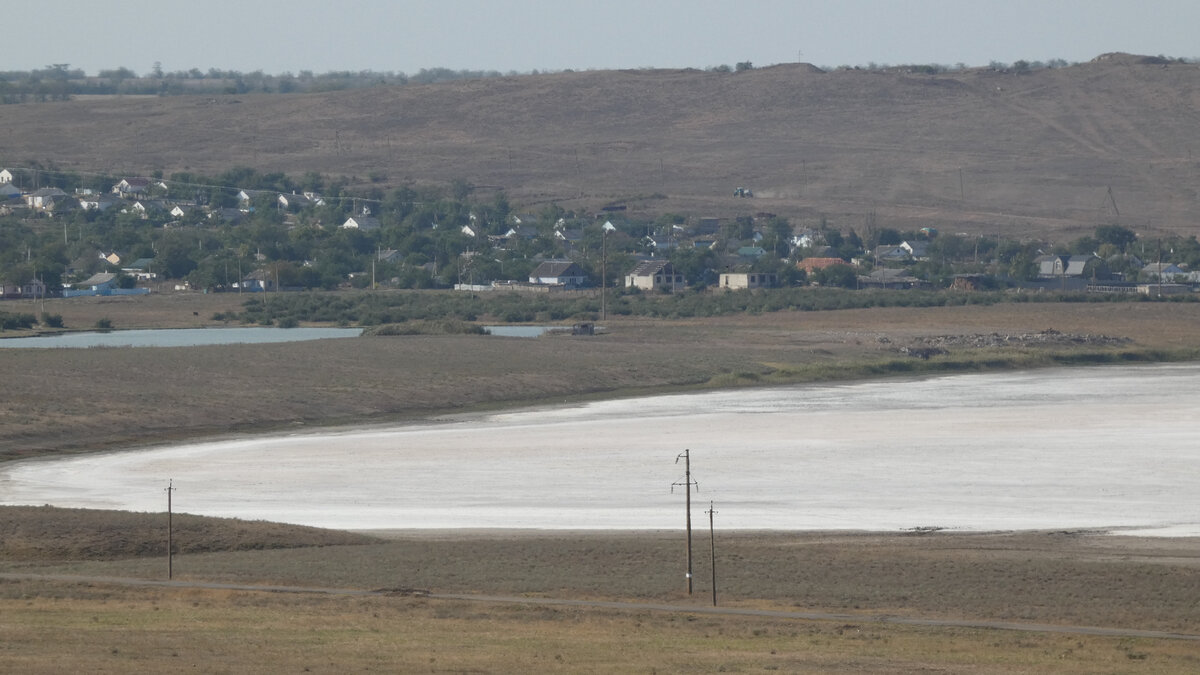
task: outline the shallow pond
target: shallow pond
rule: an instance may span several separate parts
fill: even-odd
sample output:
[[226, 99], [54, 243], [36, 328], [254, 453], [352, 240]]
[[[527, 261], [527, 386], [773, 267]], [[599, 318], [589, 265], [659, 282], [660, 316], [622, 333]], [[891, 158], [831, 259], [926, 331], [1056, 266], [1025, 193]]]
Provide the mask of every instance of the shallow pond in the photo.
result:
[[363, 333], [361, 328], [300, 327], [294, 328], [249, 327], [217, 328], [127, 330], [103, 332], [80, 332], [46, 336], [0, 339], [0, 348], [82, 348], [105, 347], [176, 347], [260, 343], [275, 343], [337, 338], [357, 337]]

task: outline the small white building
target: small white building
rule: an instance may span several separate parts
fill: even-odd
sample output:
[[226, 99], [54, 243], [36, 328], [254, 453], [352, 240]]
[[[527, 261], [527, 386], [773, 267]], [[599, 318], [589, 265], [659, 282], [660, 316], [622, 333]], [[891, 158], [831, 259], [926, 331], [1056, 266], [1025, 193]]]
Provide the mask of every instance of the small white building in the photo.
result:
[[625, 281], [626, 287], [652, 290], [672, 291], [684, 287], [684, 276], [676, 272], [670, 262], [665, 260], [650, 260], [638, 263], [626, 276]]
[[550, 285], [561, 285], [567, 288], [576, 288], [584, 285], [587, 280], [587, 275], [576, 263], [569, 261], [557, 260], [543, 261], [529, 275], [529, 284]]
[[771, 288], [775, 287], [778, 282], [777, 275], [773, 273], [750, 272], [746, 273], [722, 273], [719, 278], [719, 287], [723, 289], [736, 290], [742, 289]]

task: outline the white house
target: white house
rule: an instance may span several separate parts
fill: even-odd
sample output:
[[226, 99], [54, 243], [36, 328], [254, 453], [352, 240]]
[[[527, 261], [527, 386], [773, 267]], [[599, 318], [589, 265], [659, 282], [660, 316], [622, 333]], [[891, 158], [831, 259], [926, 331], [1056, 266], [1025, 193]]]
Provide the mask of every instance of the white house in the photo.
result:
[[9, 184], [13, 182], [14, 176], [12, 172], [8, 169], [0, 170], [0, 184]]
[[743, 289], [769, 288], [777, 286], [777, 275], [772, 273], [749, 272], [751, 273], [722, 273], [719, 277], [719, 288], [732, 290]]
[[583, 286], [587, 280], [586, 274], [575, 262], [559, 260], [552, 260], [543, 262], [529, 274], [529, 284], [554, 285], [562, 285], [568, 288]]
[[79, 198], [80, 207], [85, 210], [94, 210], [103, 211], [111, 207], [116, 204], [118, 200], [108, 195], [88, 195]]
[[65, 192], [57, 188], [43, 188], [25, 196], [25, 201], [30, 207], [38, 209], [46, 209], [55, 201], [67, 196]]
[[626, 276], [625, 281], [626, 287], [637, 288], [644, 290], [675, 290], [684, 286], [684, 276], [676, 272], [669, 261], [661, 260], [651, 260], [638, 263]]
[[146, 194], [150, 187], [152, 181], [148, 178], [140, 177], [124, 178], [112, 187], [112, 192], [118, 194], [131, 197], [142, 196]]
[[363, 231], [371, 231], [379, 229], [381, 225], [378, 219], [370, 216], [352, 216], [345, 221], [341, 226], [342, 229], [355, 229]]

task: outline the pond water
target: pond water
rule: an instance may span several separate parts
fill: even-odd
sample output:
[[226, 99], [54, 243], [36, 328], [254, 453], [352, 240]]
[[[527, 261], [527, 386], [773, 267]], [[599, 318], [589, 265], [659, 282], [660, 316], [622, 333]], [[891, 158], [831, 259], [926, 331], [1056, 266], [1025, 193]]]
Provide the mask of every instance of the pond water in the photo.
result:
[[46, 336], [0, 339], [0, 348], [82, 348], [105, 347], [179, 347], [257, 343], [275, 343], [335, 338], [357, 337], [363, 333], [361, 328], [300, 327], [294, 328], [249, 327], [217, 328], [125, 330], [106, 332], [80, 332]]
[[483, 327], [490, 334], [495, 336], [508, 337], [535, 338], [545, 334], [553, 330], [561, 330], [570, 331], [570, 327], [537, 326], [519, 325], [495, 325]]
[[1143, 534], [1200, 536], [1200, 364], [1046, 370], [669, 395], [516, 411], [392, 427], [261, 436], [0, 466], [0, 503], [164, 511], [164, 488], [173, 478], [178, 511], [353, 529], [412, 528], [675, 529], [682, 528], [684, 464], [676, 457], [688, 448], [699, 492], [693, 495], [694, 518], [714, 503], [721, 529], [810, 530], [944, 528], [953, 530], [1100, 529]]

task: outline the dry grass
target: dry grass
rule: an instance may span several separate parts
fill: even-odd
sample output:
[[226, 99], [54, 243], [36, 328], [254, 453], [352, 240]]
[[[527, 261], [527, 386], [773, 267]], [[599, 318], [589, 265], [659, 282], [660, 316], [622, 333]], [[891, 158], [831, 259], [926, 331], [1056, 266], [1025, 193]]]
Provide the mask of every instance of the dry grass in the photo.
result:
[[[1149, 629], [1188, 633], [1200, 633], [1200, 610], [1193, 601], [1200, 586], [1200, 551], [1195, 540], [1141, 539], [1068, 532], [976, 534], [757, 533], [719, 533], [717, 562], [719, 599], [722, 605], [786, 610]], [[711, 590], [706, 536], [696, 543], [696, 595], [689, 598], [684, 587], [684, 539], [681, 532], [604, 533], [530, 533], [497, 531], [460, 534], [408, 533], [389, 542], [361, 545], [180, 555], [175, 560], [176, 578], [237, 583], [260, 583], [339, 588], [418, 588], [440, 593], [467, 593], [704, 604]], [[161, 556], [103, 561], [43, 561], [36, 569], [56, 573], [161, 579], [164, 564]], [[27, 569], [21, 562], [5, 565], [10, 569]]]
[[[300, 176], [307, 170], [365, 180], [372, 173], [388, 175], [388, 183], [465, 181], [505, 189], [516, 208], [533, 210], [550, 201], [585, 213], [618, 202], [638, 217], [670, 212], [731, 217], [765, 210], [813, 225], [824, 216], [842, 229], [874, 225], [908, 230], [930, 225], [951, 233], [1073, 238], [1111, 220], [1136, 228], [1191, 234], [1196, 200], [1194, 156], [1200, 149], [1195, 133], [1195, 65], [1143, 65], [1135, 58], [1118, 58], [1019, 76], [983, 69], [938, 75], [847, 71], [821, 73], [798, 63], [729, 74], [682, 70], [581, 72], [315, 94], [84, 99], [62, 103], [5, 106], [5, 124], [18, 132], [5, 136], [0, 153], [12, 162], [31, 158], [70, 169], [132, 175], [185, 170], [213, 174], [241, 165]], [[755, 200], [733, 198], [732, 189], [738, 185], [754, 188]], [[1108, 202], [1110, 186], [1119, 209]]]
[[0, 649], [0, 670], [27, 673], [151, 673], [186, 669], [212, 673], [275, 672], [583, 672], [612, 673], [776, 671], [802, 673], [915, 673], [933, 670], [968, 673], [1052, 672], [1079, 673], [1150, 671], [1161, 673], [1191, 673], [1197, 666], [1194, 645], [1170, 641], [1008, 633], [962, 629], [927, 629], [867, 624], [685, 616], [611, 610], [494, 606], [469, 603], [393, 598], [360, 599], [282, 596], [228, 591], [128, 590], [90, 586], [84, 598], [61, 598], [34, 583], [0, 583], [0, 629], [6, 637]]
[[[156, 514], [24, 506], [0, 506], [0, 561], [24, 561], [100, 560], [147, 557], [166, 554], [167, 514]], [[256, 521], [174, 514], [171, 523], [177, 553], [199, 553], [203, 552], [366, 544], [376, 541], [368, 536], [317, 528]]]

